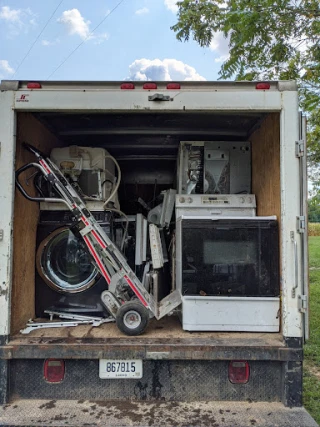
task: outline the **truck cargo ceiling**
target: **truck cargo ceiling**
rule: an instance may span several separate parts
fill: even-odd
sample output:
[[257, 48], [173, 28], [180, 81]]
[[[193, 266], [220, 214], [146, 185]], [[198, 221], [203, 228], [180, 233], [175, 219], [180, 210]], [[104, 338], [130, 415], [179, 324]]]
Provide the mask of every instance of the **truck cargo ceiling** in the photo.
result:
[[214, 135], [247, 136], [247, 132], [243, 131], [238, 131], [222, 129], [211, 129], [203, 130], [205, 129], [196, 130], [191, 128], [177, 129], [163, 128], [159, 128], [139, 129], [106, 128], [98, 129], [88, 129], [68, 130], [59, 132], [59, 136], [66, 136], [89, 135], [149, 135], [153, 134], [162, 135], [186, 135], [184, 134], [194, 135], [198, 136], [199, 134], [204, 135]]
[[266, 114], [260, 112], [224, 113], [213, 112], [199, 113], [181, 112], [177, 113], [159, 112], [149, 113], [151, 112], [100, 114], [88, 113], [70, 114], [51, 112], [32, 113], [62, 141], [67, 145], [87, 145], [89, 136], [94, 138], [94, 144], [116, 149], [118, 152], [127, 149], [130, 144], [132, 150], [139, 150], [139, 155], [144, 148], [153, 151], [158, 148], [163, 148], [162, 155], [175, 153], [181, 140], [192, 140], [196, 139], [205, 140], [247, 140], [253, 129], [256, 129], [264, 118]]

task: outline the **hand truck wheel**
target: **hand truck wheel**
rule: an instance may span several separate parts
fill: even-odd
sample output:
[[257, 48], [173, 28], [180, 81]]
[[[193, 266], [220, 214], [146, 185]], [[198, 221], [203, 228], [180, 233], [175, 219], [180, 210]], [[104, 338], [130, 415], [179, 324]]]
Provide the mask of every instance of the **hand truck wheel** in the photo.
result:
[[116, 317], [116, 323], [120, 331], [127, 335], [132, 336], [138, 335], [142, 334], [145, 330], [148, 324], [149, 320], [149, 312], [140, 302], [136, 301], [127, 301], [119, 308]]

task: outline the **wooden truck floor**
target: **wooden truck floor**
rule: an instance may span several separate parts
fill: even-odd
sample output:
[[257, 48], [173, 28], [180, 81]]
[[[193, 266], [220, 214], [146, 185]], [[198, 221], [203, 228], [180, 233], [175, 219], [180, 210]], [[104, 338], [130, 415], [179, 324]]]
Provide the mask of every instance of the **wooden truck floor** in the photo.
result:
[[50, 358], [54, 357], [63, 358], [93, 359], [106, 358], [125, 358], [160, 359], [226, 360], [231, 359], [275, 360], [279, 361], [292, 360], [302, 360], [301, 348], [288, 348], [283, 340], [281, 333], [197, 332], [183, 331], [179, 319], [173, 316], [164, 318], [159, 321], [152, 319], [145, 333], [141, 336], [129, 337], [121, 333], [114, 323], [104, 324], [98, 327], [83, 325], [73, 327], [39, 329], [27, 335], [19, 334], [12, 336], [8, 344], [0, 348], [0, 352], [5, 359], [29, 358]]

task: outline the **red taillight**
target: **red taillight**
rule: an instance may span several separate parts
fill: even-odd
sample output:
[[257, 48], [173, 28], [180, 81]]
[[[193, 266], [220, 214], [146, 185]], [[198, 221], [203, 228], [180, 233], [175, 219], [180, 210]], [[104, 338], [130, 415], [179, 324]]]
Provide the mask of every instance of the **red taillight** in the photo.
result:
[[257, 83], [256, 85], [256, 89], [262, 90], [266, 90], [270, 89], [270, 83]]
[[123, 90], [131, 90], [135, 89], [135, 87], [133, 83], [125, 83], [121, 84], [120, 88]]
[[56, 383], [60, 382], [64, 379], [65, 373], [65, 364], [64, 360], [58, 359], [46, 359], [44, 365], [44, 377], [46, 381], [52, 383]]
[[171, 83], [167, 84], [167, 89], [180, 89], [180, 84], [178, 83]]
[[248, 382], [249, 380], [250, 371], [248, 362], [244, 361], [231, 361], [229, 364], [228, 377], [229, 375], [229, 381], [234, 384], [244, 384]]
[[146, 83], [143, 85], [143, 89], [150, 89], [148, 90], [153, 89], [157, 89], [157, 84], [153, 83]]
[[30, 89], [41, 89], [41, 87], [42, 87], [40, 83], [36, 82], [30, 82], [27, 84], [27, 88]]

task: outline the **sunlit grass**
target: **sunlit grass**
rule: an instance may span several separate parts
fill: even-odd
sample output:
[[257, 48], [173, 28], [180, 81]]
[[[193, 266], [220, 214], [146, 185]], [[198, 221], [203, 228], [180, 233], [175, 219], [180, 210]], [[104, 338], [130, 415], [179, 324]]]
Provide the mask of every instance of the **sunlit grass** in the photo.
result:
[[308, 226], [308, 235], [311, 236], [320, 236], [320, 223], [309, 223]]
[[311, 366], [320, 373], [320, 237], [311, 236], [309, 239], [309, 247], [310, 275], [310, 338], [304, 348], [305, 358], [304, 381], [304, 405], [309, 412], [320, 425], [320, 379], [314, 375], [311, 371], [308, 371], [308, 366]]

